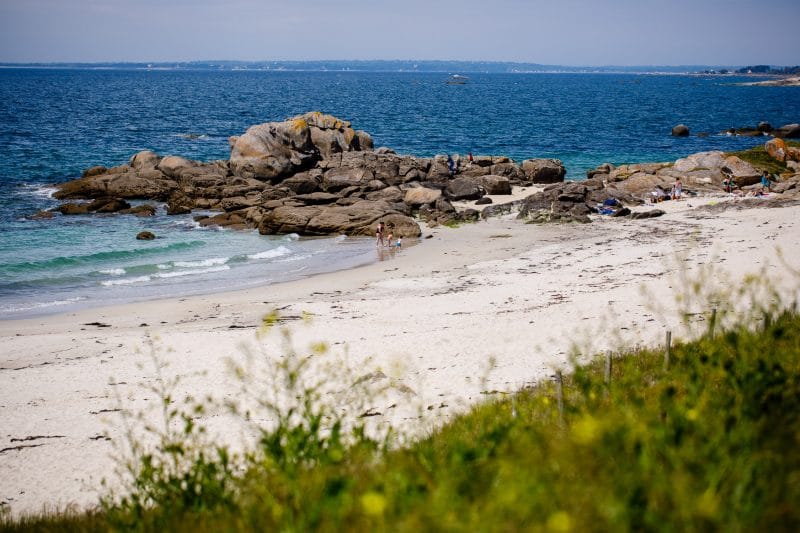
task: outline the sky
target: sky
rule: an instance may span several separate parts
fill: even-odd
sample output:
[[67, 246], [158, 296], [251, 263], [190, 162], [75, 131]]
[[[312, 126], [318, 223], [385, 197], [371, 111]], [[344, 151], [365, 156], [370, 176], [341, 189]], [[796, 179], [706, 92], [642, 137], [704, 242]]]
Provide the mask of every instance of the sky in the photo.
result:
[[164, 62], [198, 60], [241, 60], [245, 61], [363, 59], [510, 61], [572, 66], [691, 65], [741, 66], [759, 64], [800, 65], [800, 0], [312, 0], [0, 0], [0, 62]]

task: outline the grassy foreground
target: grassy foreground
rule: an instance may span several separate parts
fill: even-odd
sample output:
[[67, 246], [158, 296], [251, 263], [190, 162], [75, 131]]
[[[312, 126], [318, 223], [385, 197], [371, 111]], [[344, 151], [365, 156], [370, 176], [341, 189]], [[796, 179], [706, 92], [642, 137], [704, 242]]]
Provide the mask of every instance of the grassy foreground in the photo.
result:
[[[131, 495], [88, 514], [63, 512], [52, 515], [0, 520], [1, 529], [11, 531], [86, 531], [109, 530], [182, 531], [603, 531], [649, 530], [800, 531], [800, 315], [785, 311], [767, 319], [755, 329], [742, 326], [691, 343], [672, 346], [669, 368], [665, 370], [663, 349], [614, 355], [609, 385], [606, 381], [604, 359], [578, 368], [564, 379], [561, 412], [556, 383], [550, 382], [478, 406], [421, 441], [393, 451], [359, 433], [359, 426], [347, 433], [336, 423], [322, 430], [323, 410], [304, 400], [292, 413], [285, 413], [277, 429], [262, 433], [260, 449], [248, 456], [243, 469], [234, 468], [225, 450], [197, 451], [174, 441], [142, 459]], [[179, 467], [175, 457], [192, 459]]]

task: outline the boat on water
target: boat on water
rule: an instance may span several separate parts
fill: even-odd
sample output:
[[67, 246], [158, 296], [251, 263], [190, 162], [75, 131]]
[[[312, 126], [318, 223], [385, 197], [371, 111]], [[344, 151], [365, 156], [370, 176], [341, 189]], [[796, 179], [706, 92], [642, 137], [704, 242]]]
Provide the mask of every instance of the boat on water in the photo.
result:
[[457, 74], [452, 74], [447, 82], [447, 84], [456, 85], [463, 85], [467, 83], [468, 79], [468, 77], [461, 75]]

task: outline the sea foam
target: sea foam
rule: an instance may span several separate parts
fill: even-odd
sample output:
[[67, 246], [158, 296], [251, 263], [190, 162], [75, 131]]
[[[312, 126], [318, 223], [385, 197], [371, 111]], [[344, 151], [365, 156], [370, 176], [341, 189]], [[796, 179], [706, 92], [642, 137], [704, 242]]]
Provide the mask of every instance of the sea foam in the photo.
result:
[[203, 260], [193, 261], [177, 261], [173, 263], [175, 267], [184, 268], [198, 268], [207, 267], [226, 264], [230, 259], [229, 257], [219, 257], [217, 258], [211, 258]]
[[160, 278], [170, 278], [179, 277], [225, 271], [231, 268], [227, 265], [220, 266], [202, 269], [197, 269], [177, 271], [154, 274], [153, 277]]
[[292, 253], [289, 249], [283, 246], [279, 246], [279, 247], [269, 250], [246, 256], [250, 259], [258, 260], [265, 259], [273, 259], [278, 257], [282, 257], [288, 255]]

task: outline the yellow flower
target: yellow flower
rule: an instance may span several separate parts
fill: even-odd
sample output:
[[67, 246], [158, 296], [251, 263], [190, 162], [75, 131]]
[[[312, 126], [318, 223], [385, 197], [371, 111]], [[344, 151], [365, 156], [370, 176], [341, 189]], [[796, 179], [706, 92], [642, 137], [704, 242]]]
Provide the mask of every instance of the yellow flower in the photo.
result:
[[574, 424], [572, 428], [572, 436], [576, 443], [583, 445], [591, 445], [600, 435], [600, 423], [595, 418], [590, 415], [585, 415]]
[[386, 498], [381, 494], [373, 491], [369, 491], [361, 496], [361, 506], [366, 514], [376, 516], [382, 515], [387, 505]]
[[571, 531], [572, 525], [570, 516], [565, 511], [558, 511], [550, 516], [547, 521], [547, 528], [549, 531], [560, 532], [566, 532]]

